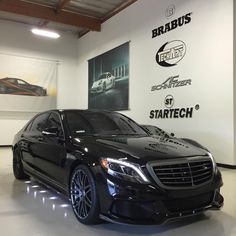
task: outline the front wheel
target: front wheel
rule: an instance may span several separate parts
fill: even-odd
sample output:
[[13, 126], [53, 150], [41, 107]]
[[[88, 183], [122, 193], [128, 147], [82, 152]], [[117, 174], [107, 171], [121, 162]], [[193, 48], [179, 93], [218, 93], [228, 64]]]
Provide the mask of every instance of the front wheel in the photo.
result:
[[99, 206], [97, 194], [96, 190], [96, 186], [94, 178], [91, 172], [86, 166], [80, 165], [73, 171], [70, 182], [70, 195], [72, 207], [75, 214], [77, 218], [81, 223], [86, 224], [96, 224], [100, 222], [99, 215]]
[[21, 158], [21, 156], [20, 152], [17, 147], [13, 152], [13, 171], [15, 178], [21, 180], [28, 179], [29, 177], [29, 176], [25, 174]]

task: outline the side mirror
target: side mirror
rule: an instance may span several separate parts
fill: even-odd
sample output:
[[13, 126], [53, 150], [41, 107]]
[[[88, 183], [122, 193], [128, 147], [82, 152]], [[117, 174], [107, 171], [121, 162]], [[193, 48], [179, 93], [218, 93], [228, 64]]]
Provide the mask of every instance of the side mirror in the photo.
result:
[[44, 130], [42, 132], [43, 135], [53, 137], [57, 137], [59, 132], [58, 128], [54, 127], [50, 127], [52, 128], [47, 128]]

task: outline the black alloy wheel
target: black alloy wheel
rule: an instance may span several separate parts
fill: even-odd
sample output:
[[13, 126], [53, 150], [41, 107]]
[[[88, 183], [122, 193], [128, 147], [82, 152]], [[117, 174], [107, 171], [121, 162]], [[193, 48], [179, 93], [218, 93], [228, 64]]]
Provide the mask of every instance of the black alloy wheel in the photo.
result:
[[88, 224], [95, 224], [100, 222], [99, 215], [99, 210], [98, 199], [96, 191], [96, 187], [94, 179], [92, 174], [89, 169], [85, 166], [79, 165], [74, 171], [71, 178], [70, 185], [70, 197], [73, 210], [77, 218], [81, 223]]
[[21, 156], [20, 152], [18, 148], [16, 148], [13, 152], [13, 171], [15, 178], [21, 180], [28, 179], [29, 177], [26, 173], [25, 175], [24, 169], [22, 163]]

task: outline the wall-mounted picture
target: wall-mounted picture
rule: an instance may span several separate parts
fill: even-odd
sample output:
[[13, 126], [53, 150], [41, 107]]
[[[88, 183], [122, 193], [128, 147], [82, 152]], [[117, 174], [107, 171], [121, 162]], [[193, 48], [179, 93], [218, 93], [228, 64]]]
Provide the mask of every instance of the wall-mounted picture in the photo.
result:
[[89, 100], [88, 105], [89, 109], [94, 109], [117, 110], [115, 111], [123, 110], [127, 110], [129, 107], [129, 42], [124, 44], [111, 50], [88, 61], [89, 73], [89, 84], [88, 88]]
[[57, 72], [58, 62], [31, 58], [12, 55], [0, 54], [0, 58], [1, 62], [0, 67], [0, 111], [9, 111], [36, 112], [56, 108], [57, 102]]
[[37, 96], [46, 96], [47, 94], [47, 89], [40, 86], [31, 84], [24, 80], [16, 78], [7, 77], [5, 78], [0, 79], [0, 94], [22, 95]]

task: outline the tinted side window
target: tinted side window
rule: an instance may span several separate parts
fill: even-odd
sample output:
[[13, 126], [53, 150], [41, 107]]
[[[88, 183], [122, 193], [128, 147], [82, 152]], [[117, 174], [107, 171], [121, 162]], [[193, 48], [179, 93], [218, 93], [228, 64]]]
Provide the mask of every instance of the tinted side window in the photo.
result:
[[31, 127], [31, 131], [35, 131], [42, 132], [46, 127], [46, 125], [49, 113], [48, 115], [48, 113], [44, 113], [42, 114], [37, 116], [34, 120]]
[[52, 113], [51, 113], [48, 120], [47, 124], [47, 128], [58, 128], [59, 133], [58, 134], [59, 136], [63, 136], [63, 130], [61, 124], [60, 118], [58, 114]]
[[5, 81], [16, 84], [17, 83], [15, 79], [8, 79]]

